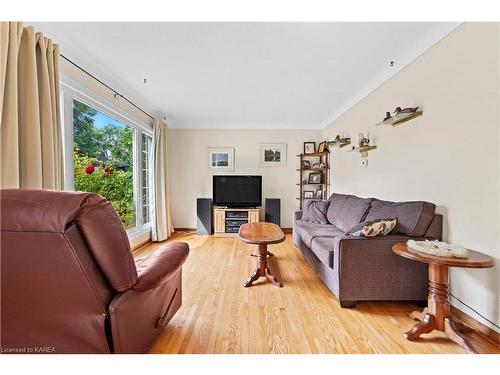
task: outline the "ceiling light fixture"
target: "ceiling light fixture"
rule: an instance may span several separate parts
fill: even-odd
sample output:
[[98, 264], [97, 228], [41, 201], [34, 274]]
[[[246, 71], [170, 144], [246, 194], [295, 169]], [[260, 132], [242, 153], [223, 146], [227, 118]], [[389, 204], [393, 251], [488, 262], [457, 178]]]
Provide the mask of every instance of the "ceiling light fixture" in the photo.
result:
[[390, 67], [394, 67], [394, 61], [390, 61], [389, 64]]
[[148, 84], [149, 82], [147, 78], [144, 78], [143, 81], [144, 84]]

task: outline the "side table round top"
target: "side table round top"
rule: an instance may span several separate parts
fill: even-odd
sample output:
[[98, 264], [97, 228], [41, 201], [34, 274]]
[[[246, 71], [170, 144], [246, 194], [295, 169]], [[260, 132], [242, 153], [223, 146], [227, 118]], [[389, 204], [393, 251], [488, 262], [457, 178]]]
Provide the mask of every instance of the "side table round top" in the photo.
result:
[[434, 264], [443, 265], [451, 267], [476, 268], [488, 268], [493, 266], [494, 262], [493, 258], [485, 254], [472, 250], [468, 250], [468, 258], [445, 257], [441, 257], [425, 254], [409, 248], [406, 243], [397, 243], [392, 248], [393, 252], [399, 255], [409, 259], [430, 264]]

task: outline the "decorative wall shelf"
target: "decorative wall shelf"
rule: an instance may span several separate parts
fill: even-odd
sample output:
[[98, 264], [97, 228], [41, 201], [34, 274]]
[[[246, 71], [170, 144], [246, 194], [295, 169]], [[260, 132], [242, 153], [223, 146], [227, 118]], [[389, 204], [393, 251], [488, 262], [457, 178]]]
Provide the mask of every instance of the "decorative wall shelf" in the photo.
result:
[[346, 137], [344, 138], [340, 138], [340, 136], [338, 134], [337, 137], [332, 141], [327, 142], [328, 146], [331, 147], [337, 147], [341, 148], [351, 144], [351, 138]]
[[423, 115], [423, 110], [416, 110], [416, 111], [397, 114], [393, 117], [388, 118], [376, 124], [376, 126], [387, 125], [389, 125], [393, 127], [397, 126], [414, 119]]
[[361, 153], [364, 153], [377, 149], [377, 146], [364, 146], [360, 147], [354, 148], [348, 151], [349, 152], [353, 151], [357, 151]]

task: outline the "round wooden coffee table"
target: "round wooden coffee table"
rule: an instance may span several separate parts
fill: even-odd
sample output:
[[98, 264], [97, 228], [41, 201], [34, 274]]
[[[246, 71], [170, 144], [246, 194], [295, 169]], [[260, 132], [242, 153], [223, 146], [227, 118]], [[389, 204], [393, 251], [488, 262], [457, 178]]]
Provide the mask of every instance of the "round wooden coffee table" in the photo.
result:
[[393, 252], [399, 255], [412, 260], [427, 263], [429, 266], [429, 283], [428, 306], [422, 312], [418, 311], [414, 311], [411, 315], [412, 319], [421, 321], [403, 335], [412, 342], [422, 334], [429, 333], [434, 330], [444, 331], [451, 340], [455, 342], [468, 352], [475, 353], [476, 351], [467, 338], [461, 334], [472, 330], [472, 328], [457, 320], [451, 314], [448, 292], [449, 279], [448, 272], [448, 267], [481, 268], [488, 268], [494, 266], [494, 260], [489, 256], [472, 250], [468, 250], [468, 258], [439, 257], [425, 254], [408, 248], [406, 243], [397, 243], [392, 248]]
[[261, 277], [265, 277], [268, 281], [272, 282], [274, 286], [282, 287], [283, 285], [272, 273], [269, 268], [267, 258], [272, 255], [267, 249], [267, 245], [280, 243], [284, 241], [286, 237], [278, 225], [264, 222], [255, 222], [241, 225], [239, 229], [239, 237], [243, 242], [257, 245], [257, 252], [255, 255], [257, 258], [257, 264], [255, 272], [250, 277], [244, 285], [246, 287], [250, 287], [254, 281]]

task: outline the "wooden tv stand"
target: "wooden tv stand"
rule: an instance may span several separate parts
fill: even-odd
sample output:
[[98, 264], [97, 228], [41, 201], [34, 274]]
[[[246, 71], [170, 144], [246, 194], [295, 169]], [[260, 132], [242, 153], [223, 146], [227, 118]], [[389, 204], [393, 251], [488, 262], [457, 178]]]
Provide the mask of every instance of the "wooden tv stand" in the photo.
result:
[[[241, 223], [242, 224], [254, 222], [259, 222], [260, 208], [228, 208], [214, 207], [214, 237], [238, 237], [237, 225]], [[234, 230], [234, 233], [229, 231]]]

